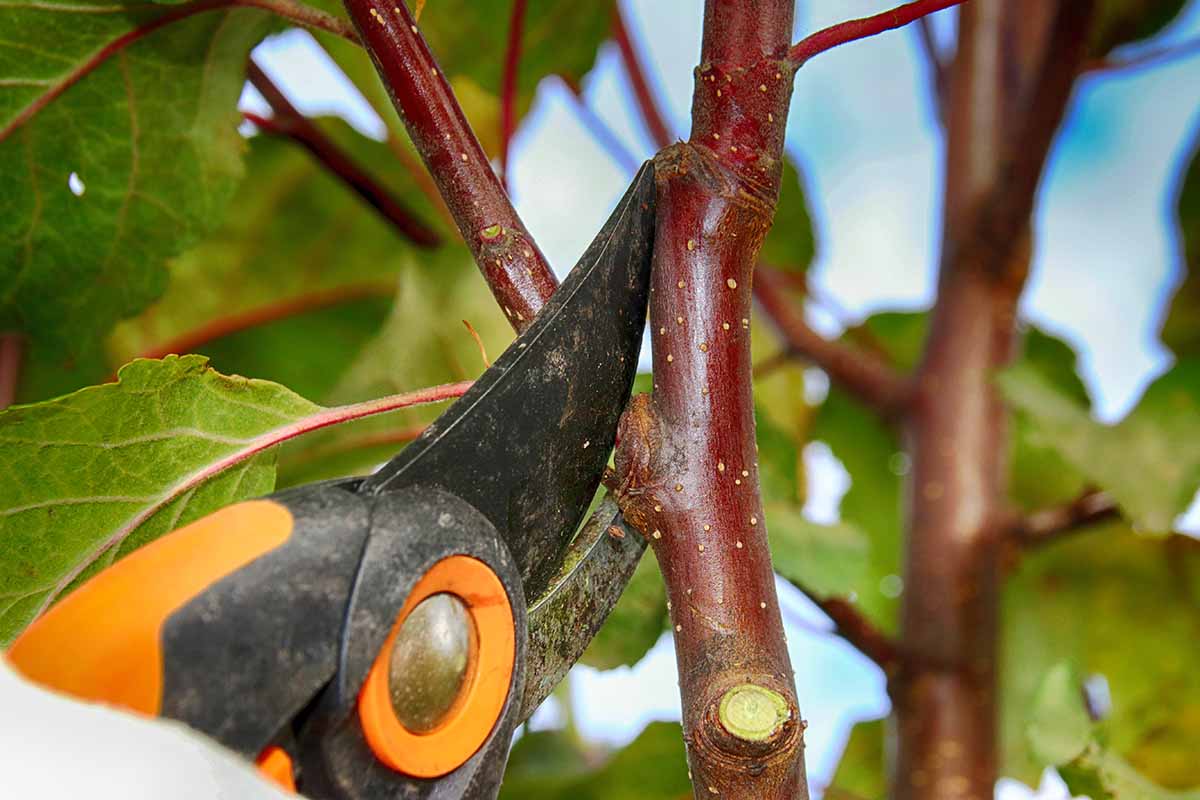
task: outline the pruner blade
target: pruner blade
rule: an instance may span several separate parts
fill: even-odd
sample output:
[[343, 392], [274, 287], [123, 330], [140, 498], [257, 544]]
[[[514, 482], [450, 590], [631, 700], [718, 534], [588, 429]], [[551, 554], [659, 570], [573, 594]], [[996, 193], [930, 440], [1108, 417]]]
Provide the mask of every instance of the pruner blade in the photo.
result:
[[534, 602], [551, 586], [574, 534], [597, 489], [614, 442], [618, 420], [632, 389], [645, 322], [653, 245], [655, 184], [652, 163], [647, 161], [602, 229], [538, 317], [455, 404], [432, 423], [418, 439], [364, 483], [360, 492], [382, 493], [416, 485], [436, 486], [464, 498], [488, 518], [507, 545], [520, 571], [527, 601]]

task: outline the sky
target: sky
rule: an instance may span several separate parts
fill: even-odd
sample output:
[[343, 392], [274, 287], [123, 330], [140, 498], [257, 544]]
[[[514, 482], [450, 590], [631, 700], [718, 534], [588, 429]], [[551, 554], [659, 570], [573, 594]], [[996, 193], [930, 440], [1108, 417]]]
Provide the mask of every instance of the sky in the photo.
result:
[[[1182, 269], [1177, 235], [1170, 220], [1175, 175], [1200, 120], [1200, 54], [1162, 66], [1089, 78], [1078, 88], [1043, 181], [1035, 220], [1036, 242], [1031, 277], [1020, 308], [1024, 319], [1073, 344], [1099, 420], [1117, 421], [1134, 405], [1147, 384], [1170, 366], [1170, 355], [1156, 339], [1156, 328]], [[934, 297], [942, 139], [935, 123], [924, 62], [914, 30], [907, 28], [823, 54], [799, 70], [786, 139], [788, 153], [800, 165], [819, 243], [811, 274], [816, 288], [854, 322], [882, 309], [925, 309]], [[547, 78], [514, 139], [510, 181], [517, 210], [560, 275], [567, 273], [627, 186], [635, 165], [656, 150], [641, 125], [614, 44], [605, 45], [584, 84], [584, 101], [620, 142], [621, 155], [597, 139], [562, 82]], [[829, 780], [853, 720], [882, 716], [888, 708], [881, 672], [829, 632], [830, 622], [791, 586], [778, 581], [807, 734], [809, 780], [818, 791]], [[637, 667], [603, 673], [577, 666], [570, 680], [577, 723], [586, 737], [616, 745], [630, 741], [650, 719], [679, 719], [673, 645], [666, 635]], [[675, 135], [687, 138], [693, 67], [699, 54], [703, 0], [624, 0], [633, 33]], [[258, 51], [259, 60], [304, 112], [341, 114], [368, 135], [381, 136], [383, 124], [349, 86], [340, 81], [305, 34], [296, 32], [269, 40]], [[827, 450], [815, 445], [804, 451], [813, 475], [809, 513], [820, 521], [833, 518], [848, 479]], [[799, 4], [795, 38], [833, 23], [889, 8], [892, 0], [812, 0]], [[1127, 54], [1200, 35], [1200, 0], [1193, 0], [1178, 21], [1155, 40], [1127, 48]], [[837, 322], [820, 308], [809, 308], [814, 326], [836, 334]], [[549, 703], [534, 719], [534, 725], [555, 725], [561, 710]], [[1066, 790], [1048, 775], [1040, 795], [1055, 798]], [[1030, 794], [1010, 781], [999, 788], [1006, 800]], [[1189, 530], [1200, 531], [1200, 507], [1180, 521]], [[949, 34], [953, 10], [935, 20], [939, 33]], [[248, 89], [242, 105], [263, 110], [262, 100]]]

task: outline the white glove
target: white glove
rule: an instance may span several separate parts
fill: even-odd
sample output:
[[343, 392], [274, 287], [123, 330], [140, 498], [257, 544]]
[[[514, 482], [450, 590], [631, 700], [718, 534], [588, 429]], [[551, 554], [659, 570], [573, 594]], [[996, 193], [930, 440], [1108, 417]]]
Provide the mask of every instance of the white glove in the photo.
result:
[[0, 797], [21, 800], [266, 800], [296, 799], [259, 776], [252, 765], [180, 723], [142, 718], [99, 705], [80, 702], [29, 683], [0, 655]]

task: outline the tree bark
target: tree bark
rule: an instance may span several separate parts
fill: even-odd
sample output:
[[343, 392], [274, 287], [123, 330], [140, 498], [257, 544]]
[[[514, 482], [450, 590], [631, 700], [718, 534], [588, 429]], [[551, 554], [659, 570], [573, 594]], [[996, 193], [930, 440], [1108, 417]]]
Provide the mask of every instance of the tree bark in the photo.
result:
[[897, 800], [992, 797], [998, 770], [997, 660], [1001, 574], [1011, 519], [1007, 505], [1008, 415], [991, 378], [1016, 353], [1016, 307], [1027, 276], [1031, 246], [1029, 224], [1039, 178], [1083, 58], [1092, 3], [1088, 0], [976, 0], [961, 9], [958, 52], [950, 77], [942, 257], [938, 293], [906, 429], [913, 464], [908, 489], [908, 530], [901, 626], [903, 666], [890, 687], [898, 723], [898, 744], [892, 791]]
[[683, 728], [696, 797], [758, 798], [807, 798], [803, 753], [803, 732], [776, 594], [759, 489], [749, 347], [752, 272], [763, 238], [772, 220], [780, 186], [782, 147], [794, 69], [787, 60], [794, 0], [707, 0], [701, 65], [696, 71], [691, 139], [664, 150], [657, 158], [658, 214], [650, 311], [655, 370], [655, 393], [637, 397], [624, 417], [617, 458], [620, 501], [628, 519], [650, 538], [667, 583], [683, 703]]

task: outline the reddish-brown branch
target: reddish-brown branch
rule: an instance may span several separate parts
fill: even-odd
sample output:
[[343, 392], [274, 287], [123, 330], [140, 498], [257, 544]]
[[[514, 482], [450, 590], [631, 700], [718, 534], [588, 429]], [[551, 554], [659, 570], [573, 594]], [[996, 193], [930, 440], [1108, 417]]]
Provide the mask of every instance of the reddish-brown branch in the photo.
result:
[[501, 175], [505, 192], [509, 191], [509, 163], [511, 140], [515, 129], [516, 113], [517, 80], [521, 55], [521, 45], [527, 0], [513, 0], [510, 18], [507, 44], [501, 88], [501, 119], [500, 142]]
[[801, 587], [797, 587], [802, 591], [833, 621], [836, 634], [845, 640], [870, 659], [886, 673], [892, 674], [899, 668], [900, 656], [897, 643], [881, 631], [853, 604], [843, 599], [835, 597], [821, 599]]
[[961, 10], [959, 44], [951, 80], [945, 175], [944, 225], [938, 294], [908, 416], [907, 438], [913, 460], [907, 490], [907, 534], [901, 619], [902, 669], [890, 685], [898, 726], [893, 796], [898, 800], [992, 796], [997, 775], [998, 753], [997, 668], [1002, 570], [1011, 522], [1007, 505], [1008, 414], [992, 378], [1015, 354], [1016, 308], [1028, 271], [1030, 247], [1029, 220], [1039, 175], [1083, 56], [1092, 2], [1073, 0], [1049, 7], [1040, 0], [974, 0]]
[[416, 148], [439, 189], [492, 292], [515, 330], [524, 330], [557, 287], [557, 279], [518, 216], [411, 15], [406, 4], [376, 0], [345, 0], [345, 5], [367, 47]]
[[618, 164], [631, 174], [635, 173], [639, 167], [640, 163], [606, 122], [597, 115], [587, 104], [582, 94], [574, 87], [563, 81], [564, 85], [574, 102], [576, 111], [583, 125], [590, 131], [597, 142]]
[[923, 16], [918, 19], [918, 32], [922, 48], [930, 73], [933, 102], [936, 115], [944, 126], [945, 116], [948, 86], [947, 67], [939, 50], [934, 35], [932, 24], [928, 16]]
[[1032, 512], [1020, 519], [1013, 532], [1022, 546], [1031, 547], [1043, 545], [1097, 523], [1120, 517], [1119, 510], [1111, 496], [1101, 490], [1088, 490], [1069, 503]]
[[1022, 238], [1028, 227], [1042, 173], [1055, 136], [1063, 119], [1076, 81], [1084, 66], [1093, 11], [1093, 0], [1076, 0], [1061, 5], [1053, 20], [1047, 39], [1055, 46], [1046, 48], [1041, 60], [1029, 73], [1033, 76], [1028, 103], [1018, 118], [1021, 124], [1012, 126], [1008, 146], [999, 165], [1000, 174], [976, 212], [964, 244], [968, 251], [962, 254], [963, 259], [991, 261], [993, 270], [1002, 269], [1013, 243]]
[[[794, 0], [765, 0], [751, 14], [737, 0], [707, 0], [701, 65], [696, 74], [691, 141], [666, 148], [656, 159], [658, 199], [650, 311], [655, 383], [654, 394], [637, 396], [623, 418], [616, 460], [620, 501], [627, 520], [645, 533], [656, 552], [668, 590], [683, 704], [683, 729], [696, 796], [790, 800], [808, 796], [803, 761], [803, 731], [775, 588], [760, 492], [754, 428], [749, 338], [752, 272], [779, 193], [784, 128], [791, 92], [792, 67], [785, 61]], [[771, 709], [755, 737], [735, 725], [722, 702], [746, 697], [761, 710]]]
[[216, 319], [142, 353], [137, 357], [148, 358], [161, 358], [171, 354], [184, 354], [198, 351], [206, 344], [226, 336], [291, 317], [371, 297], [388, 297], [394, 292], [394, 288], [383, 284], [367, 284], [309, 293], [280, 302], [262, 306], [243, 312]]
[[300, 113], [255, 61], [250, 59], [247, 69], [247, 78], [272, 108], [275, 116], [269, 120], [248, 112], [245, 117], [265, 132], [286, 136], [301, 145], [325, 168], [344, 183], [372, 207], [404, 237], [419, 247], [432, 248], [441, 244], [441, 237], [387, 188], [379, 183], [311, 120]]
[[796, 66], [800, 66], [816, 55], [846, 43], [876, 35], [904, 26], [925, 16], [965, 2], [965, 0], [918, 0], [869, 17], [844, 22], [819, 31], [803, 39], [789, 50], [788, 57]]
[[754, 296], [792, 350], [826, 372], [833, 382], [885, 417], [894, 417], [901, 411], [909, 393], [909, 382], [874, 352], [853, 348], [825, 338], [812, 329], [804, 319], [801, 307], [787, 294], [786, 277], [774, 270], [760, 266], [755, 277]]
[[643, 119], [652, 140], [657, 147], [662, 148], [669, 146], [676, 140], [671, 134], [649, 82], [647, 73], [637, 53], [624, 17], [620, 2], [615, 2], [613, 14], [613, 31], [628, 78]]
[[23, 335], [18, 333], [0, 333], [0, 411], [14, 403], [16, 398], [20, 380], [20, 373], [25, 351], [25, 339]]
[[144, 37], [170, 24], [199, 13], [233, 7], [252, 7], [272, 12], [303, 26], [328, 31], [357, 43], [359, 38], [345, 22], [322, 11], [290, 0], [199, 0], [172, 7], [163, 14], [151, 18], [99, 48], [95, 53], [55, 82], [21, 109], [0, 131], [0, 143], [4, 140], [72, 86], [92, 72], [107, 60]]

